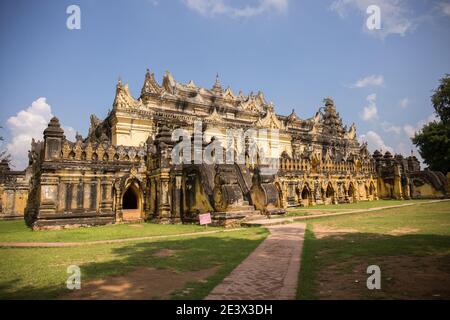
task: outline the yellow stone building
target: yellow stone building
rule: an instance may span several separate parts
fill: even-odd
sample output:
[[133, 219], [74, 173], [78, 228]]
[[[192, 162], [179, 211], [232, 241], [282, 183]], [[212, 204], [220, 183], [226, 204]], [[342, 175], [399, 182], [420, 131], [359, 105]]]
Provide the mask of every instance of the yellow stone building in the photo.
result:
[[127, 86], [119, 80], [112, 109], [103, 121], [92, 115], [88, 136], [84, 138], [77, 134], [76, 141], [67, 141], [56, 117], [51, 120], [42, 141], [33, 141], [29, 156], [31, 164], [25, 172], [11, 172], [5, 163], [0, 174], [0, 216], [24, 214], [27, 222], [33, 228], [52, 228], [113, 223], [123, 221], [145, 220], [163, 223], [196, 222], [200, 213], [212, 212], [213, 223], [227, 225], [264, 215], [284, 214], [287, 207], [368, 201], [383, 198], [439, 198], [448, 196], [448, 180], [442, 173], [420, 170], [419, 162], [413, 157], [368, 152], [367, 145], [357, 142], [355, 125], [344, 126], [332, 98], [325, 99], [323, 107], [310, 119], [300, 119], [293, 110], [289, 116], [276, 114], [273, 104], [266, 101], [263, 93], [245, 95], [241, 92], [236, 94], [229, 88], [223, 89], [217, 76], [211, 89], [197, 87], [193, 81], [186, 84], [178, 83], [168, 71], [159, 85], [153, 74], [147, 71], [140, 96], [134, 99]]

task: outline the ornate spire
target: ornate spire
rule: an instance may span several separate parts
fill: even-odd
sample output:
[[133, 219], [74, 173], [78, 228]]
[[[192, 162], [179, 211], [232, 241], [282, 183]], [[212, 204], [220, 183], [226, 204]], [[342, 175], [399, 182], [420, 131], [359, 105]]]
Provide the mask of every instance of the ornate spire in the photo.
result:
[[132, 107], [136, 106], [137, 101], [132, 97], [129, 91], [128, 84], [122, 85], [122, 81], [119, 77], [118, 85], [117, 83], [115, 98], [113, 104], [113, 108], [114, 110], [118, 108], [125, 107]]
[[171, 94], [176, 94], [176, 87], [177, 83], [170, 72], [171, 71], [166, 71], [166, 72], [163, 78], [163, 87], [165, 91]]
[[292, 111], [290, 115], [288, 117], [288, 121], [295, 121], [299, 119], [295, 111], [295, 109], [292, 109]]
[[214, 92], [218, 93], [222, 93], [222, 89], [219, 77], [219, 75], [217, 72], [216, 77], [215, 83], [212, 89]]
[[160, 94], [162, 90], [162, 89], [159, 85], [155, 80], [154, 77], [154, 73], [151, 73], [149, 69], [147, 69], [145, 77], [144, 84], [141, 91], [141, 97], [142, 97], [148, 94]]
[[325, 111], [323, 116], [324, 126], [324, 132], [332, 136], [340, 135], [344, 135], [346, 132], [342, 125], [342, 121], [339, 115], [336, 111], [335, 107], [334, 102], [331, 98], [328, 97], [324, 99]]
[[50, 120], [50, 121], [47, 128], [44, 131], [44, 138], [49, 137], [60, 137], [62, 138], [64, 134], [64, 130], [61, 128], [60, 123], [58, 118], [54, 117]]

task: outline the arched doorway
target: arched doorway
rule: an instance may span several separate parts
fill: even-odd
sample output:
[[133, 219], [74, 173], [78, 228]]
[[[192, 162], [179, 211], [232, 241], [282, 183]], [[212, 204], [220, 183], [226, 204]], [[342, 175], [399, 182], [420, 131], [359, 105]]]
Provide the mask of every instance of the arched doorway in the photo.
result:
[[124, 221], [129, 221], [138, 220], [142, 219], [142, 199], [139, 184], [136, 182], [132, 182], [126, 189], [123, 195], [122, 200], [122, 211], [123, 215], [122, 217]]
[[357, 202], [356, 195], [356, 190], [353, 184], [354, 183], [350, 183], [348, 191], [348, 199], [350, 203]]
[[331, 184], [332, 183], [329, 183], [326, 190], [325, 199], [326, 204], [330, 204], [334, 203], [334, 190]]
[[303, 187], [301, 194], [301, 200], [302, 206], [309, 206], [310, 204], [311, 193], [308, 187], [306, 186]]

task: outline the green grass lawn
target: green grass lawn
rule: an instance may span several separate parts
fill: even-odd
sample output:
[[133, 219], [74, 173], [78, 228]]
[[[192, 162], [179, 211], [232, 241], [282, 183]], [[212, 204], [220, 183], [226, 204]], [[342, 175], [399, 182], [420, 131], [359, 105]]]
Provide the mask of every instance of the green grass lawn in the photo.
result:
[[[441, 203], [423, 204], [410, 207], [388, 209], [371, 213], [319, 218], [310, 221], [306, 231], [299, 281], [298, 299], [408, 299], [412, 298], [427, 299], [450, 298], [450, 201]], [[381, 267], [382, 290], [368, 290], [366, 286], [367, 267], [374, 264]]]
[[[170, 238], [122, 244], [100, 245], [91, 245], [83, 247], [55, 248], [0, 248], [0, 299], [52, 299], [68, 292], [65, 283], [68, 276], [66, 270], [69, 265], [79, 265], [82, 273], [82, 283], [94, 279], [102, 279], [108, 276], [125, 274], [137, 268], [145, 266], [160, 269], [165, 269], [180, 273], [201, 270], [217, 266], [217, 271], [205, 281], [188, 283], [189, 293], [183, 295], [181, 291], [171, 298], [200, 299], [205, 296], [246, 257], [250, 254], [267, 235], [267, 230], [260, 228], [251, 228], [242, 230], [222, 233], [185, 237]], [[194, 226], [162, 226], [150, 224], [145, 227], [145, 235], [197, 230]], [[98, 235], [108, 236], [107, 230], [114, 231], [115, 227], [101, 227], [78, 230], [85, 240], [98, 239]], [[52, 236], [40, 236], [39, 240], [57, 239], [61, 241], [74, 240], [75, 235], [72, 230], [63, 233], [68, 237], [56, 237], [54, 231]], [[163, 249], [173, 250], [174, 254], [169, 257], [157, 255]], [[136, 236], [126, 231], [122, 231], [121, 236]], [[117, 226], [121, 230], [126, 229], [127, 225]], [[18, 228], [18, 232], [28, 234], [23, 230]], [[18, 239], [10, 234], [9, 239]], [[138, 233], [140, 229], [131, 229]], [[87, 235], [90, 231], [94, 235]]]
[[345, 211], [354, 211], [356, 212], [361, 210], [377, 208], [391, 206], [396, 206], [406, 204], [413, 204], [417, 205], [425, 203], [431, 201], [429, 200], [377, 200], [375, 201], [366, 201], [348, 204], [326, 205], [319, 205], [311, 207], [302, 207], [288, 208], [286, 214], [278, 216], [272, 217], [275, 218], [296, 217], [309, 216], [315, 216], [323, 214], [344, 212]]
[[27, 227], [23, 220], [0, 221], [0, 242], [71, 242], [105, 240], [164, 235], [168, 235], [188, 233], [218, 230], [223, 230], [223, 228], [217, 227], [207, 227], [196, 225], [160, 225], [147, 223], [131, 224], [121, 224], [102, 226], [87, 228], [67, 229], [63, 230], [50, 230], [34, 231]]
[[318, 205], [311, 207], [303, 207], [289, 208], [287, 212], [294, 212], [300, 210], [300, 211], [309, 210], [337, 210], [360, 209], [366, 209], [379, 207], [400, 205], [404, 204], [413, 203], [417, 203], [431, 201], [429, 200], [377, 200], [373, 201], [361, 201], [353, 203], [332, 204], [328, 205]]

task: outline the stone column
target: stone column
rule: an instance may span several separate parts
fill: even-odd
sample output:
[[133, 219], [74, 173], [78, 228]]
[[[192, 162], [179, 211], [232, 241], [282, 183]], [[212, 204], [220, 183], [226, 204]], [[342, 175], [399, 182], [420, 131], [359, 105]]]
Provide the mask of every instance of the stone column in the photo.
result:
[[116, 221], [121, 222], [123, 221], [123, 205], [121, 199], [122, 195], [122, 191], [120, 188], [116, 187], [115, 203], [116, 203], [115, 207], [116, 215]]
[[60, 181], [58, 187], [58, 200], [57, 211], [62, 213], [66, 210], [65, 206], [66, 188], [66, 184], [62, 181]]
[[84, 184], [83, 191], [83, 207], [84, 211], [89, 211], [90, 207], [90, 201], [91, 189], [91, 185], [89, 180], [86, 180], [82, 183]]
[[400, 167], [399, 165], [395, 165], [394, 168], [394, 179], [393, 194], [395, 199], [403, 200], [402, 191], [401, 176]]
[[101, 199], [100, 212], [103, 213], [111, 213], [112, 211], [112, 197], [111, 199], [112, 193], [111, 194], [112, 189], [112, 185], [111, 184], [108, 180], [104, 179], [101, 182]]
[[161, 223], [166, 223], [170, 222], [171, 212], [171, 207], [169, 201], [169, 195], [170, 169], [161, 169], [160, 175], [157, 180], [158, 181], [159, 195], [157, 213], [158, 213], [158, 217]]
[[172, 185], [172, 203], [171, 205], [172, 209], [172, 213], [171, 222], [174, 223], [180, 223], [181, 221], [182, 196], [182, 172], [181, 168], [176, 168], [171, 175]]
[[54, 177], [41, 177], [40, 195], [40, 199], [39, 214], [55, 214], [56, 212], [57, 204], [58, 178]]
[[76, 211], [78, 207], [77, 199], [78, 193], [78, 182], [76, 181], [71, 181], [72, 189], [71, 204], [72, 212]]
[[82, 181], [83, 180], [79, 180], [77, 184], [77, 210], [79, 211], [83, 211], [84, 203], [84, 185]]

